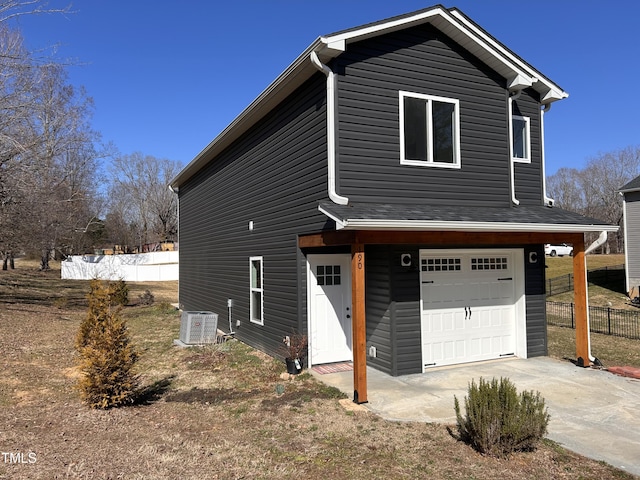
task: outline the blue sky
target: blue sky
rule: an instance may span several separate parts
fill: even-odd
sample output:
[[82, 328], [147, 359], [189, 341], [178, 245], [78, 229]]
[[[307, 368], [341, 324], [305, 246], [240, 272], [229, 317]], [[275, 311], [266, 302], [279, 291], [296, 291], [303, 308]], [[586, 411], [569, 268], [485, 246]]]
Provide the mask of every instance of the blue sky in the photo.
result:
[[[124, 155], [138, 151], [148, 155], [188, 163], [257, 96], [318, 36], [431, 6], [432, 2], [411, 0], [231, 0], [72, 0], [75, 13], [68, 15], [23, 16], [18, 23], [30, 48], [37, 49], [58, 44], [58, 59], [73, 59], [83, 65], [69, 67], [71, 84], [84, 86], [97, 105], [92, 125]], [[637, 28], [640, 5], [636, 0], [602, 2], [589, 0], [539, 0], [535, 2], [491, 0], [461, 0], [442, 3], [447, 7], [457, 6], [482, 27], [568, 92], [571, 97], [556, 103], [545, 117], [547, 175], [562, 167], [583, 168], [590, 157], [640, 143], [640, 96], [635, 85], [640, 77]], [[50, 6], [66, 6], [68, 1], [50, 0]]]

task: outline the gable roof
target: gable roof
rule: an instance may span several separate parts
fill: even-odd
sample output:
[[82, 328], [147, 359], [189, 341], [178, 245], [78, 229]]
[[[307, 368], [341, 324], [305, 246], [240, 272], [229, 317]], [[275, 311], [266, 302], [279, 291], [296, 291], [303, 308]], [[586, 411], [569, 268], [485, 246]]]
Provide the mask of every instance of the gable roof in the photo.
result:
[[231, 144], [291, 93], [317, 72], [310, 59], [312, 52], [316, 53], [322, 62], [326, 63], [346, 50], [349, 44], [411, 27], [428, 23], [440, 30], [505, 78], [510, 89], [519, 90], [530, 87], [539, 93], [543, 105], [568, 97], [566, 92], [523, 60], [456, 8], [447, 9], [440, 4], [432, 7], [319, 37], [238, 116], [183, 169], [169, 184], [175, 191], [209, 161]]
[[640, 176], [638, 176], [623, 186], [620, 190], [621, 193], [626, 193], [631, 192], [640, 191]]

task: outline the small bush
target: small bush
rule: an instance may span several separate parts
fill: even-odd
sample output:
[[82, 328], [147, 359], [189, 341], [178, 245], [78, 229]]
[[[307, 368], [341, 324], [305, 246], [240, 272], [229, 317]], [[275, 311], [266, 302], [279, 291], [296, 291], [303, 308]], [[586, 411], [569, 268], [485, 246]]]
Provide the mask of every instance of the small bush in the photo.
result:
[[531, 451], [536, 449], [538, 442], [546, 435], [549, 418], [545, 403], [539, 392], [525, 391], [518, 395], [514, 384], [508, 378], [494, 379], [487, 383], [481, 377], [478, 385], [472, 379], [465, 402], [465, 417], [461, 415], [458, 399], [454, 396], [454, 405], [456, 414], [459, 437], [481, 453], [499, 457], [505, 457], [516, 451]]
[[106, 284], [94, 279], [90, 285], [88, 314], [80, 326], [76, 339], [76, 348], [79, 354], [81, 376], [78, 386], [82, 400], [92, 408], [106, 409], [133, 403], [139, 384], [134, 368], [138, 358], [138, 353], [130, 342], [128, 330], [119, 308], [112, 308], [114, 284]]
[[139, 303], [146, 306], [151, 305], [154, 303], [155, 299], [154, 295], [148, 289], [138, 296], [139, 300]]
[[129, 287], [124, 280], [121, 279], [116, 282], [110, 284], [111, 290], [111, 298], [112, 304], [117, 305], [126, 306], [129, 302]]

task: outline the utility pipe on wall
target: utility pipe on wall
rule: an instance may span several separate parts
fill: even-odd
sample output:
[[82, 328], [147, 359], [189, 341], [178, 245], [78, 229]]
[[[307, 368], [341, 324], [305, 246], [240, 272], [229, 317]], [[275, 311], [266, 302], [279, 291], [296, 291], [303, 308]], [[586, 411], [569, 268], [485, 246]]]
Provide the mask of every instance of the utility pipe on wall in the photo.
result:
[[316, 52], [312, 51], [310, 55], [311, 62], [317, 69], [325, 74], [327, 78], [327, 146], [328, 168], [328, 194], [330, 199], [335, 203], [341, 205], [347, 205], [350, 200], [346, 197], [339, 195], [336, 190], [336, 102], [335, 73], [326, 65], [321, 63]]
[[511, 200], [514, 205], [519, 205], [519, 200], [517, 200], [515, 192], [515, 163], [513, 159], [513, 120], [512, 122], [513, 114], [513, 107], [512, 103], [520, 97], [522, 90], [517, 90], [514, 94], [509, 97], [508, 101], [509, 119], [508, 118], [509, 126], [509, 153], [511, 193]]
[[[585, 272], [586, 270], [586, 255], [591, 252], [598, 248], [606, 242], [608, 237], [608, 231], [602, 231], [597, 239], [590, 245], [585, 250]], [[592, 355], [591, 349], [590, 326], [589, 310], [588, 299], [587, 295], [587, 304], [586, 308], [587, 314], [587, 323], [588, 353], [589, 361], [597, 365], [601, 365], [601, 362], [597, 358]]]
[[546, 175], [545, 171], [546, 167], [545, 152], [545, 145], [544, 114], [548, 112], [551, 107], [551, 103], [547, 103], [541, 111], [540, 117], [541, 141], [541, 156], [542, 168], [541, 172], [542, 176], [543, 196], [543, 201], [544, 205], [551, 207], [555, 204], [555, 200], [547, 196], [546, 183]]

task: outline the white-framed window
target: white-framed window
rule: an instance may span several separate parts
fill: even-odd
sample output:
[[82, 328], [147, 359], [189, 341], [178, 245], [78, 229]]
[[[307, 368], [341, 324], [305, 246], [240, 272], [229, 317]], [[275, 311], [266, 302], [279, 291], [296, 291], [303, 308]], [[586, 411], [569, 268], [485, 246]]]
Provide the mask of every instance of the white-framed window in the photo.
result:
[[449, 168], [460, 168], [460, 142], [459, 101], [456, 99], [399, 91], [400, 124], [400, 163], [406, 165], [429, 166]]
[[264, 316], [263, 263], [263, 257], [250, 257], [249, 261], [250, 265], [250, 321], [262, 325], [264, 324]]
[[516, 115], [512, 115], [512, 157], [513, 161], [520, 162], [530, 163], [531, 161], [530, 148], [530, 118], [528, 117]]

